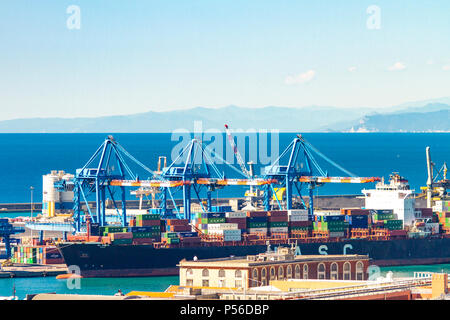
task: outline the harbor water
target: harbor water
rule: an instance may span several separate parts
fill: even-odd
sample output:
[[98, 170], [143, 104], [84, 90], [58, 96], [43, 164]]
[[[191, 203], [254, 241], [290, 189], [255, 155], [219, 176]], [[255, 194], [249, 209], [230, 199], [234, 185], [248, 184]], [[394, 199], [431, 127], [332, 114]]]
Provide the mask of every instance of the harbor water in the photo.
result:
[[[124, 294], [133, 291], [164, 291], [171, 285], [179, 285], [179, 276], [167, 276], [165, 277], [147, 277], [125, 278], [92, 278], [80, 279], [80, 284], [79, 288], [73, 288], [75, 284], [72, 280], [58, 280], [54, 277], [22, 278], [16, 278], [0, 279], [0, 296], [11, 296], [14, 288], [19, 299], [24, 299], [27, 294], [47, 293], [70, 294], [103, 295], [114, 295], [120, 289]], [[397, 277], [413, 277], [414, 272], [443, 272], [450, 273], [450, 264], [440, 264], [436, 265], [422, 265], [408, 266], [382, 267], [380, 271], [380, 276], [386, 276], [387, 272], [392, 271], [395, 279]]]

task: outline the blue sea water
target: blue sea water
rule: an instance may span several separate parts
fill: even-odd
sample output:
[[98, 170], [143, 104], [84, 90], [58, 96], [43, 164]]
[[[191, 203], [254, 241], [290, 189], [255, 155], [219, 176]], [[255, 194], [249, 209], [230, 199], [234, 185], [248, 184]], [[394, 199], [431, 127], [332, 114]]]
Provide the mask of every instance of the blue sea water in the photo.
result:
[[[425, 184], [427, 176], [426, 170], [425, 151], [426, 146], [430, 146], [433, 161], [438, 165], [442, 165], [444, 161], [450, 159], [450, 133], [305, 133], [303, 137], [329, 158], [357, 176], [383, 176], [387, 178], [394, 170], [409, 179], [411, 186], [417, 190]], [[70, 173], [83, 166], [106, 138], [106, 134], [0, 134], [0, 149], [2, 153], [0, 159], [0, 203], [30, 202], [30, 186], [34, 186], [33, 201], [38, 202], [42, 200], [42, 175], [54, 170], [64, 170]], [[170, 164], [172, 150], [179, 144], [179, 140], [172, 141], [170, 133], [151, 133], [147, 134], [114, 134], [115, 139], [132, 155], [154, 171], [159, 156], [167, 156]], [[359, 194], [361, 189], [374, 185], [344, 184], [328, 184], [316, 190], [315, 194]], [[240, 187], [228, 187], [217, 192], [213, 196], [241, 196], [245, 190]], [[280, 133], [278, 141], [280, 153], [295, 137], [295, 133]], [[331, 175], [348, 176], [316, 156], [321, 167]], [[218, 165], [219, 169], [225, 172], [228, 177], [241, 177], [225, 165]], [[142, 179], [147, 178], [148, 173], [130, 165]], [[251, 142], [247, 138], [246, 153], [246, 161], [255, 160], [248, 155]], [[231, 152], [224, 134], [222, 144], [226, 148], [224, 152]], [[256, 172], [259, 172], [260, 168], [257, 163]], [[245, 151], [241, 144], [238, 149]], [[205, 144], [209, 143], [205, 137]]]
[[[113, 295], [120, 289], [122, 292], [127, 293], [133, 291], [155, 291], [160, 292], [165, 290], [171, 285], [179, 285], [179, 276], [167, 276], [165, 277], [150, 277], [128, 278], [91, 278], [81, 279], [79, 288], [74, 288], [67, 285], [67, 280], [58, 280], [54, 277], [24, 278], [14, 278], [0, 279], [0, 296], [11, 296], [14, 287], [19, 299], [24, 299], [27, 294], [47, 293], [70, 294], [105, 295]], [[436, 265], [427, 265], [384, 267], [380, 268], [380, 276], [386, 276], [387, 272], [392, 271], [395, 277], [412, 277], [415, 272], [443, 272], [450, 273], [450, 264], [440, 264]]]

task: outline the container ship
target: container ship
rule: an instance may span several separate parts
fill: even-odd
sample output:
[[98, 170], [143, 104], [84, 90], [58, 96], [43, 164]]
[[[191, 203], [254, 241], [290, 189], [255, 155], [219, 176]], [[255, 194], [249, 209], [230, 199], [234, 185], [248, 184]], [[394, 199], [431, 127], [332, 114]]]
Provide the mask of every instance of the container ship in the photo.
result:
[[372, 190], [364, 190], [366, 207], [342, 209], [338, 211], [316, 211], [312, 217], [306, 209], [256, 211], [231, 211], [229, 206], [213, 206], [213, 212], [194, 214], [194, 219], [160, 219], [160, 215], [150, 213], [136, 216], [130, 223], [130, 227], [90, 227], [90, 235], [68, 236], [69, 241], [58, 245], [67, 265], [79, 266], [82, 277], [112, 277], [178, 275], [177, 264], [183, 259], [202, 259], [251, 255], [265, 251], [268, 246], [289, 246], [296, 242], [300, 254], [368, 254], [375, 265], [384, 266], [449, 263], [450, 257], [450, 200], [437, 200], [433, 208], [415, 208], [415, 201], [406, 179], [394, 173], [388, 185], [382, 181]]
[[[84, 166], [73, 175], [54, 171], [51, 177], [44, 177], [44, 200], [43, 207], [51, 218], [70, 215], [75, 232], [67, 236], [68, 225], [62, 226], [65, 236], [57, 246], [67, 265], [79, 267], [82, 277], [109, 277], [177, 275], [177, 263], [183, 259], [202, 259], [254, 255], [266, 250], [266, 246], [289, 246], [296, 242], [301, 254], [361, 254], [370, 256], [374, 264], [381, 266], [393, 265], [426, 264], [450, 262], [450, 204], [446, 191], [450, 185], [446, 177], [446, 167], [438, 171], [445, 176], [440, 182], [433, 175], [433, 167], [427, 147], [428, 180], [423, 195], [427, 197], [427, 208], [416, 208], [416, 197], [407, 180], [396, 173], [392, 174], [388, 183], [379, 178], [356, 177], [322, 154], [299, 134], [271, 165], [261, 168], [261, 176], [255, 176], [253, 166], [246, 166], [240, 155], [227, 126], [226, 130], [231, 146], [245, 179], [228, 179], [214, 164], [210, 157], [212, 152], [195, 138], [179, 152], [179, 156], [167, 167], [165, 157], [160, 157], [157, 171], [152, 171], [126, 151], [113, 137], [109, 136]], [[362, 189], [366, 204], [351, 208], [339, 206], [338, 210], [316, 210], [313, 191], [325, 183], [366, 183], [377, 182], [374, 189]], [[250, 187], [245, 207], [230, 203], [212, 205], [211, 192], [230, 185]], [[152, 195], [152, 208], [131, 210], [127, 206], [125, 187], [139, 188], [131, 192], [142, 195]], [[318, 156], [341, 171], [348, 173], [352, 177], [331, 177], [319, 165], [313, 155]], [[152, 175], [151, 180], [140, 180], [125, 158]], [[41, 231], [49, 226], [27, 224], [29, 228]], [[182, 206], [178, 207], [175, 192], [182, 193]], [[191, 194], [198, 196], [198, 203], [191, 202]], [[305, 186], [309, 196], [301, 196]], [[206, 193], [206, 200], [201, 200], [201, 192]], [[113, 195], [121, 195], [117, 202]], [[72, 206], [67, 201], [73, 196]]]

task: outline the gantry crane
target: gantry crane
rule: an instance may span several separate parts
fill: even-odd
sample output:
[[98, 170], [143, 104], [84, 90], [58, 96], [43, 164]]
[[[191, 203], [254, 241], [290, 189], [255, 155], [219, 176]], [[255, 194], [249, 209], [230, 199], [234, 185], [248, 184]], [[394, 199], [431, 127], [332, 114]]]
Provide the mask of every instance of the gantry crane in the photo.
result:
[[[285, 209], [289, 210], [293, 208], [292, 203], [294, 188], [296, 189], [304, 206], [307, 207], [303, 199], [301, 190], [304, 185], [307, 186], [309, 194], [309, 214], [314, 214], [313, 189], [326, 183], [366, 183], [381, 180], [377, 177], [357, 177], [340, 166], [322, 154], [300, 135], [298, 135], [274, 162], [272, 165], [265, 167], [263, 179], [273, 179], [277, 181], [277, 184], [269, 184], [265, 186], [264, 203], [265, 210], [270, 210], [270, 200], [272, 192], [277, 200], [279, 208], [283, 208], [281, 201], [283, 199], [278, 199], [274, 190], [274, 185], [285, 189], [286, 199]], [[321, 157], [329, 163], [352, 177], [330, 177], [319, 165], [313, 156], [313, 152]], [[285, 156], [289, 155], [287, 163], [284, 165], [279, 164]], [[302, 164], [299, 160], [303, 160]]]

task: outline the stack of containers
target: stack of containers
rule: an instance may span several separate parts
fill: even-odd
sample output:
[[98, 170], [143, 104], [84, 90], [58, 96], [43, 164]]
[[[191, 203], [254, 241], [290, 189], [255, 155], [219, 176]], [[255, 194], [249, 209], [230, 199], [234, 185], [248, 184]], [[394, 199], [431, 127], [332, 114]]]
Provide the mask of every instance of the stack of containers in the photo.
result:
[[444, 232], [445, 233], [450, 233], [450, 211], [445, 211], [447, 212], [438, 212], [439, 224], [440, 224], [442, 229]]
[[201, 240], [201, 238], [199, 237], [197, 232], [177, 232], [177, 235], [180, 240], [180, 243], [183, 243], [184, 246], [195, 246], [200, 244]]
[[133, 240], [133, 233], [131, 232], [113, 232], [115, 233], [110, 233], [109, 236], [111, 240], [111, 243], [115, 245], [128, 245], [132, 244]]
[[286, 211], [269, 211], [267, 215], [268, 215], [268, 225], [270, 234], [274, 234], [283, 235], [287, 238], [289, 231], [288, 212]]
[[180, 243], [180, 238], [179, 238], [177, 233], [175, 232], [166, 232], [162, 234], [161, 241], [168, 244], [169, 245], [175, 245]]
[[206, 213], [195, 213], [194, 216], [194, 223], [204, 234], [208, 234], [208, 224], [226, 223], [226, 220], [225, 213], [213, 212], [208, 212]]
[[391, 231], [396, 230], [403, 230], [403, 220], [396, 219], [397, 217], [392, 209], [385, 209], [381, 210], [372, 210], [373, 219], [373, 223], [377, 226], [381, 226], [382, 223], [383, 227]]
[[353, 209], [341, 209], [341, 214], [345, 215], [345, 220], [348, 222], [350, 229], [361, 229], [368, 230], [369, 226], [369, 218], [370, 210], [366, 209], [362, 209], [357, 208]]
[[314, 230], [319, 231], [328, 231], [331, 238], [336, 237], [345, 237], [348, 230], [349, 224], [346, 220], [346, 216], [340, 215], [325, 215], [323, 216], [316, 216], [316, 221], [314, 225]]
[[[180, 243], [182, 238], [194, 238], [191, 242], [199, 242], [197, 238], [197, 234], [192, 232], [192, 228], [189, 224], [189, 219], [167, 219], [165, 226], [165, 232], [161, 234], [162, 236], [162, 242], [166, 242], [169, 246], [172, 245], [176, 245]], [[184, 242], [188, 242], [191, 240], [186, 240]]]
[[236, 223], [223, 223], [219, 224], [208, 224], [208, 234], [211, 235], [215, 235], [220, 237], [225, 241], [241, 241], [241, 231]]
[[242, 211], [237, 211], [239, 212], [229, 212], [225, 213], [226, 221], [226, 223], [235, 223], [238, 225], [238, 229], [242, 230], [246, 230], [247, 228], [247, 217], [246, 212]]
[[311, 218], [308, 213], [308, 209], [291, 209], [293, 210], [288, 210], [288, 215], [289, 233], [292, 235], [296, 233], [296, 232], [300, 232], [304, 233], [305, 231], [308, 235], [313, 228], [313, 222]]
[[248, 211], [247, 214], [247, 233], [252, 234], [256, 234], [267, 235], [268, 229], [268, 221], [267, 212], [265, 211]]
[[63, 258], [58, 249], [54, 246], [17, 246], [11, 248], [12, 254], [11, 262], [15, 263], [28, 264], [63, 264], [64, 262]]

